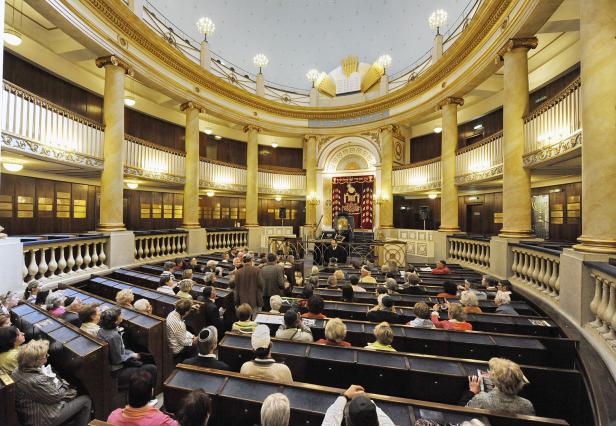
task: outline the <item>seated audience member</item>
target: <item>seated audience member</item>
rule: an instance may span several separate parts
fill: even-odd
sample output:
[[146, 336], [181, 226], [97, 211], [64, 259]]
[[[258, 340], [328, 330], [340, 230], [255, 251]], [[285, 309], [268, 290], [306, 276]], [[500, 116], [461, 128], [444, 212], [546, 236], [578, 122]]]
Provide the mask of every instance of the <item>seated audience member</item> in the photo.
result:
[[14, 307], [19, 303], [19, 299], [17, 295], [11, 291], [7, 291], [4, 295], [0, 296], [0, 313], [4, 314], [9, 315], [9, 310]]
[[456, 298], [457, 294], [457, 288], [456, 284], [450, 281], [445, 281], [443, 284], [444, 291], [436, 295], [437, 298]]
[[83, 307], [83, 303], [79, 297], [70, 296], [65, 298], [64, 304], [65, 308], [65, 313], [61, 317], [61, 318], [77, 327], [81, 326], [82, 322], [79, 316], [79, 313]]
[[133, 308], [132, 304], [134, 300], [134, 295], [131, 289], [124, 289], [119, 291], [116, 295], [115, 299], [117, 304], [122, 307]]
[[44, 307], [46, 300], [49, 294], [51, 293], [50, 290], [40, 290], [37, 295], [34, 304], [38, 306]]
[[342, 292], [342, 301], [345, 302], [354, 302], [354, 291], [353, 287], [349, 284], [346, 284], [341, 288]]
[[179, 291], [175, 295], [184, 299], [192, 300], [193, 298], [191, 294], [190, 293], [192, 290], [194, 283], [191, 279], [183, 279], [178, 283]]
[[272, 393], [264, 401], [262, 405], [260, 414], [261, 426], [288, 426], [290, 418], [290, 404], [287, 396], [281, 393]]
[[301, 271], [294, 271], [295, 280], [296, 286], [302, 286], [303, 284], [304, 279]]
[[408, 281], [407, 277], [413, 276], [413, 275], [418, 277], [419, 279], [419, 275], [413, 265], [409, 265], [405, 274], [405, 279], [408, 283]]
[[174, 357], [174, 363], [178, 363], [196, 354], [196, 350], [195, 343], [198, 338], [187, 330], [184, 319], [190, 314], [192, 306], [192, 301], [185, 299], [178, 299], [175, 304], [175, 308], [166, 318], [167, 337], [169, 345]]
[[112, 375], [117, 378], [120, 386], [128, 383], [131, 375], [139, 371], [147, 371], [153, 378], [153, 385], [156, 381], [157, 369], [155, 365], [151, 364], [143, 364], [139, 354], [125, 348], [124, 342], [117, 328], [123, 320], [120, 308], [113, 307], [108, 309], [101, 313], [100, 318], [100, 328], [96, 336], [108, 343], [110, 360]]
[[481, 285], [483, 289], [487, 290], [491, 290], [493, 291], [497, 289], [497, 287], [498, 281], [494, 278], [491, 277], [485, 274], [482, 278]]
[[427, 304], [423, 302], [416, 302], [413, 308], [413, 311], [415, 315], [415, 319], [409, 321], [406, 325], [417, 328], [427, 328], [431, 329], [436, 327], [432, 322], [431, 317], [431, 310]]
[[302, 318], [323, 319], [327, 318], [322, 312], [324, 308], [324, 302], [322, 298], [317, 295], [312, 295], [308, 301], [307, 306], [308, 311], [302, 314]]
[[361, 268], [360, 273], [361, 278], [360, 278], [359, 282], [364, 283], [374, 284], [376, 283], [376, 279], [375, 278], [371, 276], [371, 273], [369, 269], [368, 270], [365, 266]]
[[146, 371], [139, 371], [131, 375], [128, 383], [128, 404], [123, 408], [116, 408], [108, 417], [107, 422], [115, 426], [148, 426], [152, 425], [169, 426], [179, 426], [178, 422], [150, 404], [153, 397], [154, 378]]
[[350, 347], [352, 344], [344, 340], [345, 339], [347, 330], [345, 325], [340, 318], [334, 318], [327, 321], [325, 328], [324, 335], [325, 333], [325, 339], [320, 339], [315, 343], [326, 345], [335, 346]]
[[152, 307], [150, 303], [147, 299], [143, 298], [138, 300], [133, 304], [134, 309], [142, 313], [150, 315], [152, 314]]
[[0, 373], [4, 373], [9, 375], [18, 367], [17, 358], [19, 348], [25, 341], [25, 335], [16, 327], [11, 326], [0, 328]]
[[174, 278], [172, 274], [168, 274], [170, 275], [161, 275], [160, 281], [159, 282], [159, 286], [156, 290], [160, 292], [167, 293], [165, 294], [175, 295], [176, 293], [174, 290], [175, 286], [176, 288], [176, 283]]
[[327, 288], [334, 289], [338, 287], [338, 281], [335, 275], [329, 275], [327, 279]]
[[406, 283], [402, 288], [398, 290], [399, 293], [406, 294], [413, 294], [417, 295], [427, 293], [424, 287], [420, 286], [421, 280], [418, 275], [406, 272], [405, 279]]
[[172, 276], [173, 278], [173, 270], [175, 266], [174, 262], [170, 261], [166, 261], [163, 265], [163, 271], [160, 275], [161, 279], [164, 276]]
[[17, 357], [18, 368], [13, 371], [12, 378], [15, 383], [15, 407], [21, 425], [41, 425], [45, 426], [71, 424], [78, 426], [86, 426], [90, 420], [91, 400], [87, 395], [76, 396], [76, 392], [60, 377], [46, 374], [42, 368], [47, 362], [49, 344], [48, 340], [32, 340], [20, 348]]
[[222, 275], [222, 268], [218, 266], [218, 262], [215, 260], [208, 260], [206, 263], [206, 267], [203, 272], [208, 272], [213, 273], [217, 275]]
[[283, 302], [282, 297], [278, 295], [275, 295], [270, 297], [270, 305], [271, 309], [268, 313], [275, 314], [281, 314], [280, 310], [282, 306]]
[[375, 327], [374, 332], [375, 337], [377, 341], [368, 344], [365, 348], [370, 349], [384, 351], [397, 351], [390, 345], [393, 341], [394, 335], [393, 331], [388, 322], [382, 322]]
[[446, 266], [446, 262], [443, 260], [441, 260], [436, 263], [436, 268], [432, 269], [431, 273], [436, 275], [440, 275], [449, 274], [450, 272], [449, 268]]
[[182, 271], [184, 268], [184, 262], [182, 258], [175, 258], [174, 261], [173, 271]]
[[49, 294], [46, 299], [45, 304], [48, 311], [52, 316], [60, 318], [64, 314], [66, 310], [64, 304], [66, 297], [62, 291], [58, 290]]
[[252, 309], [250, 305], [246, 303], [243, 303], [236, 308], [236, 315], [238, 319], [232, 326], [232, 331], [241, 332], [239, 333], [249, 334], [253, 332], [257, 326], [257, 323], [251, 320], [252, 313]]
[[218, 336], [217, 329], [211, 325], [201, 330], [197, 337], [197, 344], [198, 352], [197, 356], [184, 360], [183, 363], [207, 368], [213, 368], [223, 370], [230, 370], [230, 367], [224, 362], [218, 360], [215, 352], [217, 348], [218, 340]]
[[455, 330], [472, 330], [472, 325], [466, 321], [466, 314], [461, 304], [457, 303], [448, 303], [448, 320], [440, 321], [438, 309], [441, 307], [438, 304], [434, 305], [431, 315], [431, 319], [436, 328], [441, 328]]
[[386, 276], [390, 271], [389, 267], [390, 266], [386, 263], [382, 265], [380, 269], [381, 274]]
[[199, 264], [196, 258], [194, 257], [193, 256], [190, 260], [188, 267], [188, 268], [194, 272], [202, 273], [204, 270], [203, 266]]
[[0, 327], [8, 327], [12, 325], [10, 317], [10, 315], [8, 315], [0, 313]]
[[366, 317], [367, 321], [380, 323], [385, 322], [391, 323], [395, 324], [400, 323], [400, 317], [396, 312], [394, 306], [394, 301], [392, 297], [386, 295], [381, 298], [381, 301], [379, 305], [368, 312]]
[[510, 304], [511, 300], [509, 295], [505, 292], [498, 291], [495, 297], [494, 301], [497, 306], [495, 313], [499, 314], [510, 315], [515, 315], [515, 316], [519, 315], [515, 310]]
[[38, 292], [41, 290], [42, 286], [37, 280], [31, 280], [27, 285], [26, 290], [25, 288], [24, 293], [23, 300], [30, 303], [35, 303]]
[[222, 256], [223, 256], [221, 262], [222, 263], [229, 263], [231, 257], [229, 252], [224, 252]]
[[[304, 286], [310, 285], [314, 287], [318, 287], [319, 285], [319, 277], [316, 275], [314, 275], [309, 277]], [[329, 281], [328, 279], [328, 283], [329, 285]]]
[[491, 358], [489, 361], [489, 375], [494, 387], [490, 392], [482, 392], [480, 386], [480, 379], [476, 376], [472, 376], [469, 380], [469, 391], [464, 399], [470, 399], [466, 405], [468, 407], [484, 409], [502, 412], [513, 415], [534, 415], [535, 411], [532, 403], [528, 400], [517, 395], [528, 382], [519, 366], [515, 363], [509, 360], [501, 358]]
[[271, 340], [269, 327], [263, 324], [259, 324], [255, 329], [251, 337], [251, 344], [255, 354], [255, 360], [244, 362], [239, 373], [267, 380], [273, 380], [288, 383], [293, 381], [291, 372], [288, 366], [284, 364], [276, 362], [271, 356]]
[[336, 279], [336, 282], [341, 285], [344, 284], [345, 279], [345, 275], [343, 271], [339, 269], [333, 273], [333, 275]]
[[218, 335], [222, 337], [225, 331], [225, 327], [222, 319], [219, 307], [215, 304], [216, 298], [216, 293], [214, 287], [208, 285], [203, 288], [202, 292], [202, 296], [204, 304], [205, 326], [213, 326], [217, 329]]
[[501, 292], [506, 293], [509, 295], [513, 294], [512, 293], [512, 285], [510, 281], [508, 280], [500, 280], [496, 285], [497, 292]]
[[365, 394], [364, 388], [358, 385], [352, 385], [341, 395], [335, 401], [327, 410], [325, 414], [322, 426], [339, 426], [343, 424], [350, 425], [390, 426], [394, 426], [394, 422]]
[[478, 301], [487, 300], [487, 293], [482, 290], [481, 282], [475, 279], [471, 279], [467, 278], [464, 282], [462, 294], [465, 292], [470, 292], [476, 295]]
[[101, 311], [100, 306], [96, 303], [91, 303], [83, 306], [79, 313], [79, 316], [82, 323], [80, 329], [91, 335], [96, 337], [100, 329], [99, 323], [101, 316]]
[[387, 263], [389, 271], [388, 270], [389, 274], [395, 274], [395, 276], [400, 276], [400, 272], [399, 269], [398, 264], [395, 260], [391, 259], [387, 262]]
[[306, 284], [302, 289], [302, 298], [294, 303], [293, 308], [294, 309], [299, 312], [306, 312], [307, 308], [307, 303], [309, 299], [313, 296], [314, 290], [315, 287], [310, 284]]
[[208, 424], [209, 418], [212, 412], [212, 407], [210, 398], [203, 389], [194, 389], [183, 399], [182, 404], [176, 415], [178, 421], [180, 426], [205, 426]]
[[354, 292], [366, 292], [366, 289], [360, 286], [359, 287], [360, 280], [358, 276], [356, 275], [352, 275], [349, 280], [352, 288]]
[[391, 295], [398, 294], [397, 292], [398, 284], [395, 278], [387, 278], [385, 282], [385, 286], [387, 290], [387, 294]]
[[460, 298], [460, 302], [463, 307], [465, 313], [482, 313], [482, 309], [478, 306], [479, 304], [476, 294], [470, 291], [466, 291], [462, 293]]
[[303, 323], [297, 312], [291, 309], [284, 314], [284, 324], [280, 325], [275, 335], [276, 338], [286, 340], [304, 342], [313, 342], [313, 338], [311, 329]]
[[319, 270], [318, 266], [312, 266], [311, 269], [310, 276], [319, 276]]

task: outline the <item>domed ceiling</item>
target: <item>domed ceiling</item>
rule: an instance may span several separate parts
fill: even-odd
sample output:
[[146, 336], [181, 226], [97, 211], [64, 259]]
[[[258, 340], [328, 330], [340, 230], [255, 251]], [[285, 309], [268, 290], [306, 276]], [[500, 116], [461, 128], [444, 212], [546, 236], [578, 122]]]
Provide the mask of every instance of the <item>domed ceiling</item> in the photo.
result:
[[392, 75], [413, 63], [432, 48], [434, 33], [428, 26], [428, 18], [433, 11], [440, 8], [448, 12], [448, 23], [441, 33], [460, 22], [460, 15], [474, 4], [476, 0], [308, 0], [185, 0], [181, 2], [166, 0], [150, 0], [159, 13], [195, 40], [201, 41], [202, 37], [197, 30], [196, 23], [199, 17], [206, 16], [212, 19], [216, 26], [214, 34], [208, 37], [211, 50], [232, 64], [253, 74], [258, 70], [253, 64], [253, 57], [258, 53], [264, 53], [269, 59], [269, 64], [264, 71], [266, 81], [307, 90], [310, 86], [305, 74], [311, 67], [328, 73], [340, 65], [341, 60], [350, 54], [358, 56], [360, 62], [373, 63], [381, 54], [388, 54], [394, 59], [387, 74]]

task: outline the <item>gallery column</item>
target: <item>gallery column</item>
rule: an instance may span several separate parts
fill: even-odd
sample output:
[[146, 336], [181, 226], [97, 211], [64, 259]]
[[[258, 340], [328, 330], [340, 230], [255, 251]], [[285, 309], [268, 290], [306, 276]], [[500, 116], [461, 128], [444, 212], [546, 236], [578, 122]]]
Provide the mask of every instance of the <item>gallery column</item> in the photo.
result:
[[247, 176], [246, 199], [246, 226], [258, 226], [258, 135], [261, 129], [254, 125], [248, 125], [243, 129], [247, 134]]
[[528, 65], [527, 53], [529, 49], [534, 49], [539, 41], [534, 37], [527, 38], [511, 39], [499, 54], [504, 60], [504, 94], [503, 117], [503, 227], [499, 235], [506, 238], [521, 238], [533, 236], [532, 225], [531, 189], [530, 170], [523, 167], [523, 160], [525, 140], [523, 119], [528, 110], [529, 98]]
[[187, 229], [200, 227], [198, 214], [199, 212], [199, 113], [205, 111], [202, 106], [193, 102], [186, 102], [179, 107], [186, 114], [185, 139], [185, 150], [186, 154], [185, 163], [185, 178], [183, 200], [183, 220], [182, 227]]
[[379, 136], [381, 152], [381, 182], [379, 216], [380, 229], [393, 228], [393, 203], [392, 184], [393, 162], [393, 126], [389, 125], [379, 129]]
[[306, 214], [305, 225], [308, 227], [312, 227], [316, 226], [316, 219], [317, 215], [316, 211], [317, 203], [317, 178], [316, 180], [317, 166], [316, 154], [317, 146], [317, 135], [306, 135], [305, 138], [304, 152], [306, 172]]
[[458, 190], [455, 184], [456, 168], [456, 152], [458, 140], [458, 129], [457, 114], [458, 106], [462, 106], [464, 102], [463, 98], [453, 97], [448, 97], [442, 101], [439, 105], [442, 114], [441, 171], [441, 223], [439, 229], [442, 232], [456, 232], [460, 231], [458, 220]]
[[105, 69], [105, 80], [103, 113], [105, 129], [104, 134], [104, 145], [103, 149], [104, 165], [101, 177], [100, 204], [100, 222], [97, 229], [101, 231], [120, 231], [126, 229], [123, 220], [124, 133], [124, 84], [125, 74], [133, 75], [130, 66], [114, 55], [98, 58], [96, 62], [97, 67]]

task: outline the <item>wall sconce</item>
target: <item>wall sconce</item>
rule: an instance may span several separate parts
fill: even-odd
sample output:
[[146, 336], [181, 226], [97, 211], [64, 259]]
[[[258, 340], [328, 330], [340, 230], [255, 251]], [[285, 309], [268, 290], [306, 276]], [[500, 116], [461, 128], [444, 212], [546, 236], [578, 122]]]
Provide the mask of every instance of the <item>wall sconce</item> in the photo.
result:
[[280, 195], [276, 195], [275, 197], [275, 201], [280, 202], [282, 198]]
[[428, 197], [429, 199], [433, 200], [437, 198], [438, 197], [437, 194], [429, 194]]
[[316, 206], [320, 204], [320, 201], [316, 193], [313, 192], [307, 196], [306, 199], [307, 204], [312, 206]]
[[210, 191], [212, 190], [208, 191], [207, 190], [206, 195], [209, 197], [213, 197], [214, 195], [214, 191]]
[[129, 189], [133, 190], [138, 188], [139, 184], [135, 182], [127, 182], [127, 184], [126, 184]]

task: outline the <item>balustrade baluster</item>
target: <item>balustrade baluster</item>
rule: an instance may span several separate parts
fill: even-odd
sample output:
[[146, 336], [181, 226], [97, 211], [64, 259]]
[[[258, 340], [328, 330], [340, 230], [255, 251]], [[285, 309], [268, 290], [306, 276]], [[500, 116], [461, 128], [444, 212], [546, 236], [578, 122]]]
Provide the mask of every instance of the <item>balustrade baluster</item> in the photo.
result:
[[557, 300], [559, 298], [560, 290], [560, 275], [559, 270], [560, 272], [560, 263], [561, 262], [558, 261], [554, 262], [554, 267], [556, 270], [556, 280], [554, 286], [555, 289], [554, 296]]
[[35, 279], [38, 272], [38, 266], [36, 262], [36, 254], [35, 249], [30, 249], [30, 262], [28, 268], [28, 274], [33, 278], [31, 279]]
[[609, 284], [608, 280], [602, 278], [602, 293], [601, 302], [598, 309], [598, 315], [601, 320], [602, 325], [597, 331], [601, 334], [608, 332], [608, 326], [606, 321], [605, 312], [607, 310], [609, 299]]
[[74, 273], [73, 267], [75, 266], [75, 260], [73, 252], [73, 246], [69, 244], [67, 247], [69, 255], [67, 262], [68, 274], [70, 274]]
[[146, 258], [150, 258], [150, 237], [143, 237], [142, 244], [143, 242], [144, 252], [144, 259]]
[[184, 253], [185, 252], [187, 247], [186, 244], [186, 236], [184, 233], [181, 237], [182, 247], [182, 253]]
[[161, 255], [161, 247], [160, 249], [159, 243], [160, 237], [157, 237], [157, 236], [153, 238], [154, 246], [154, 250], [153, 257], [157, 257]]
[[553, 296], [557, 296], [558, 294], [558, 287], [557, 285], [559, 277], [559, 271], [558, 262], [554, 261], [553, 263], [552, 261], [552, 275], [550, 276], [549, 283], [548, 282], [549, 287], [553, 289], [552, 293], [550, 294]]
[[514, 249], [512, 250], [513, 256], [513, 260], [511, 270], [513, 274], [514, 277], [519, 277], [518, 269], [519, 255], [518, 251]]
[[100, 247], [99, 258], [101, 266], [102, 266], [106, 265], [105, 260], [106, 262], [106, 254], [104, 250], [105, 248], [105, 242], [103, 241], [101, 242], [100, 243]]
[[545, 264], [547, 260], [543, 255], [539, 255], [539, 270], [537, 276], [537, 280], [540, 288], [542, 292], [546, 293], [550, 291], [549, 287], [545, 284], [544, 280], [545, 268]]
[[41, 248], [40, 251], [40, 260], [38, 266], [38, 271], [40, 274], [40, 280], [44, 280], [46, 279], [46, 275], [45, 275], [48, 270], [48, 265], [46, 259], [46, 252], [48, 248]]
[[84, 258], [84, 270], [90, 270], [91, 268], [91, 263], [92, 259], [90, 253], [90, 245], [89, 243], [85, 243], [84, 245], [83, 243], [85, 253]]
[[137, 248], [136, 253], [136, 258], [140, 260], [144, 257], [143, 242], [141, 238], [137, 238], [139, 239], [136, 239], [136, 244]]
[[526, 283], [528, 279], [528, 275], [527, 274], [529, 266], [529, 257], [527, 253], [523, 251], [520, 252], [523, 257], [523, 263], [522, 268], [520, 272], [520, 276], [522, 280]]
[[140, 240], [137, 238], [135, 238], [134, 254], [134, 258], [137, 259], [141, 258], [140, 257], [139, 254]]
[[67, 261], [66, 261], [64, 252], [66, 246], [61, 245], [60, 247], [59, 245], [59, 252], [60, 258], [58, 262], [59, 277], [60, 276], [61, 277], [65, 275], [65, 270], [67, 266]]
[[98, 242], [94, 242], [93, 244], [92, 242], [92, 252], [93, 250], [92, 257], [92, 262], [91, 267], [94, 268], [98, 267], [99, 258], [98, 251]]
[[177, 237], [175, 234], [171, 239], [171, 252], [174, 254], [178, 253], [177, 252], [177, 246], [176, 241]]
[[82, 256], [82, 246], [78, 244], [75, 245], [77, 256], [75, 259], [76, 272], [78, 272], [81, 268], [84, 262], [84, 258]]
[[609, 281], [609, 299], [608, 306], [604, 313], [605, 319], [605, 323], [609, 328], [609, 332], [602, 335], [604, 339], [608, 340], [612, 340], [616, 339], [616, 335], [614, 332], [614, 328], [612, 322], [612, 318], [616, 313], [616, 285], [613, 281]]
[[58, 267], [58, 264], [55, 257], [55, 251], [56, 247], [50, 247], [50, 260], [48, 265], [48, 269], [50, 278], [53, 278]]
[[595, 274], [591, 274], [591, 276], [595, 281], [595, 291], [594, 296], [590, 304], [590, 309], [593, 315], [595, 316], [595, 320], [589, 324], [591, 327], [596, 328], [600, 327], [602, 324], [600, 319], [598, 315], [598, 308], [601, 302], [602, 286], [601, 278]]

